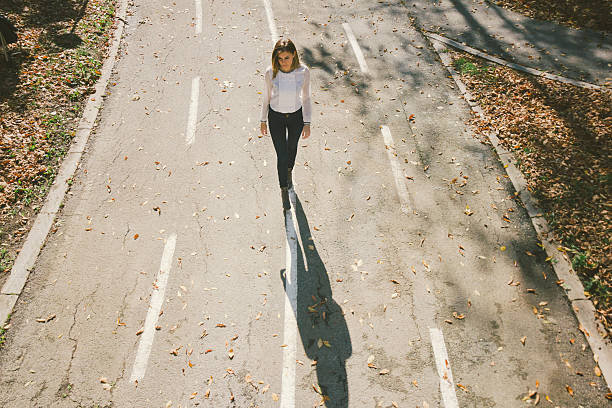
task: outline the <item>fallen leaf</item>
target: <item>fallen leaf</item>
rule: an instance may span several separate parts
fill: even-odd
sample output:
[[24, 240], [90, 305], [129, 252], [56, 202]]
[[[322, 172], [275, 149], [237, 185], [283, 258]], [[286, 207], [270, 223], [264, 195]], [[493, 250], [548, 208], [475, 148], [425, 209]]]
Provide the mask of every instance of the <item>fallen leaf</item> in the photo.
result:
[[35, 320], [38, 322], [41, 323], [46, 323], [56, 318], [56, 314], [52, 314], [45, 318], [41, 318]]
[[457, 387], [461, 389], [465, 392], [467, 393], [468, 392], [467, 388], [463, 385], [459, 383], [457, 383]]

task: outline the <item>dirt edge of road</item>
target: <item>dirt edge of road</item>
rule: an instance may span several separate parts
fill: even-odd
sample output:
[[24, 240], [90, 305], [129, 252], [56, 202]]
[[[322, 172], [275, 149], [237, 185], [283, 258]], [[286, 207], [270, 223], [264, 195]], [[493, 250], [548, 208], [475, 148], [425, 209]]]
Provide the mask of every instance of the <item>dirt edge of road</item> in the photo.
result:
[[101, 74], [101, 68], [106, 56], [116, 24], [116, 0], [91, 0], [83, 10], [81, 1], [60, 2], [56, 0], [40, 3], [32, 0], [11, 4], [4, 4], [0, 10], [16, 27], [19, 40], [9, 46], [10, 62], [0, 61], [0, 142], [0, 164], [0, 286], [4, 283], [23, 244], [44, 202], [75, 136], [77, 127], [89, 98]]
[[[557, 95], [564, 103], [566, 98], [590, 98], [609, 100], [612, 96], [608, 90], [597, 90], [585, 89], [517, 72], [507, 67], [491, 67], [483, 60], [466, 53], [452, 50], [434, 40], [430, 40], [438, 55], [459, 87], [465, 99], [472, 108], [473, 115], [471, 123], [476, 135], [483, 143], [492, 145], [526, 209], [541, 241], [540, 245], [546, 252], [559, 280], [557, 283], [564, 287], [582, 331], [590, 345], [596, 362], [595, 370], [598, 376], [603, 375], [610, 389], [609, 380], [612, 376], [612, 356], [608, 347], [610, 336], [609, 290], [594, 295], [585, 290], [577, 275], [590, 286], [593, 279], [600, 280], [598, 274], [589, 278], [581, 267], [582, 263], [591, 268], [598, 267], [597, 271], [609, 275], [609, 258], [606, 252], [601, 253], [601, 259], [598, 263], [580, 262], [589, 259], [590, 253], [580, 253], [573, 247], [560, 246], [567, 234], [562, 224], [551, 219], [550, 210], [537, 190], [540, 186], [542, 171], [549, 171], [556, 161], [554, 148], [548, 155], [540, 152], [543, 158], [534, 161], [540, 165], [525, 166], [522, 155], [525, 144], [537, 148], [528, 142], [534, 127], [558, 129], [559, 125], [554, 122], [565, 118], [545, 110], [555, 110], [550, 95]], [[603, 123], [588, 128], [599, 137], [593, 136], [594, 141], [605, 144], [591, 151], [606, 158], [610, 137], [606, 133], [605, 121], [610, 119], [610, 102], [600, 104], [601, 115], [596, 114], [594, 119], [603, 118]], [[543, 107], [548, 115], [529, 117], [530, 107], [520, 105], [525, 102], [520, 97], [506, 98], [506, 92], [517, 92], [528, 95], [527, 102], [544, 98], [547, 102]], [[594, 208], [581, 218], [583, 230], [591, 227], [594, 216], [595, 224], [604, 227], [610, 222], [605, 210]], [[567, 212], [575, 218], [580, 200], [564, 200]], [[520, 111], [525, 114], [518, 118], [525, 131], [508, 132], [510, 125]], [[501, 91], [496, 85], [498, 80], [510, 81], [511, 87], [506, 82]], [[603, 234], [599, 238], [604, 249], [609, 246]], [[597, 192], [602, 195], [607, 193], [605, 182]], [[572, 128], [566, 138], [576, 138]], [[503, 214], [503, 220], [512, 223], [508, 214]], [[550, 137], [556, 140], [557, 132], [550, 132]], [[502, 97], [493, 101], [490, 94], [497, 95]], [[605, 397], [612, 400], [612, 393], [608, 392]], [[561, 187], [568, 186], [553, 178]], [[567, 140], [563, 147], [563, 151], [567, 150]], [[576, 149], [580, 150], [581, 143], [577, 143]], [[474, 79], [477, 74], [481, 76], [480, 80]], [[539, 207], [544, 203], [544, 213]], [[592, 200], [592, 196], [582, 198]]]
[[[11, 155], [11, 148], [2, 150], [3, 160], [9, 163], [13, 159], [25, 161], [24, 168], [7, 166], [0, 176], [3, 187], [0, 191], [0, 236], [3, 240], [1, 254], [0, 283], [3, 287], [0, 297], [0, 314], [3, 324], [0, 330], [0, 348], [4, 343], [5, 333], [10, 327], [10, 315], [21, 290], [6, 289], [11, 280], [25, 283], [30, 268], [53, 226], [52, 222], [70, 185], [85, 145], [94, 126], [112, 71], [120, 43], [125, 20], [119, 16], [126, 12], [128, 0], [100, 0], [87, 3], [87, 9], [74, 16], [67, 14], [72, 20], [56, 22], [46, 27], [57, 37], [74, 34], [79, 38], [88, 36], [88, 41], [75, 40], [80, 46], [59, 51], [55, 42], [45, 48], [37, 42], [46, 31], [42, 29], [35, 33], [27, 33], [22, 37], [24, 44], [16, 43], [17, 50], [11, 50], [12, 56], [26, 53], [27, 57], [17, 65], [8, 65], [5, 69], [19, 69], [21, 64], [30, 64], [29, 68], [23, 68], [23, 78], [16, 77], [17, 83], [12, 96], [0, 102], [0, 112], [6, 115], [0, 123], [4, 148], [10, 136], [21, 136], [21, 146], [16, 140], [14, 148], [28, 148], [25, 156], [15, 153], [6, 159], [7, 151]], [[56, 75], [43, 76], [41, 83], [60, 83], [43, 103], [37, 104], [41, 96], [36, 94], [37, 88], [29, 93], [21, 88], [32, 84], [27, 80], [46, 69]], [[18, 179], [17, 184], [21, 189], [7, 189], [6, 178], [20, 174], [19, 170], [34, 171], [24, 180]], [[19, 117], [20, 114], [29, 118], [29, 134], [10, 133], [10, 126], [14, 129], [28, 119]], [[78, 99], [70, 96], [75, 90], [71, 85], [72, 80], [80, 81]], [[85, 78], [70, 75], [70, 68], [89, 73]], [[53, 58], [64, 59], [69, 68], [63, 67], [56, 72], [58, 61]], [[23, 142], [25, 136], [30, 137], [33, 148], [29, 148]], [[27, 186], [25, 197], [14, 196]], [[39, 169], [32, 170], [37, 164], [45, 169], [41, 178]], [[46, 19], [40, 16], [29, 20], [39, 23]], [[18, 109], [30, 106], [35, 110], [22, 112]], [[7, 123], [6, 117], [15, 118], [16, 124]], [[44, 65], [49, 59], [55, 64], [51, 67]], [[49, 109], [57, 120], [49, 120]], [[28, 6], [24, 6], [24, 13], [32, 11]], [[26, 99], [19, 104], [14, 101], [20, 99]], [[82, 60], [83, 55], [87, 55], [87, 62]], [[46, 88], [41, 85], [41, 92], [46, 92]], [[83, 33], [78, 30], [84, 24]], [[31, 65], [38, 70], [33, 73]], [[12, 194], [12, 201], [6, 199]], [[69, 22], [73, 27], [68, 31]]]

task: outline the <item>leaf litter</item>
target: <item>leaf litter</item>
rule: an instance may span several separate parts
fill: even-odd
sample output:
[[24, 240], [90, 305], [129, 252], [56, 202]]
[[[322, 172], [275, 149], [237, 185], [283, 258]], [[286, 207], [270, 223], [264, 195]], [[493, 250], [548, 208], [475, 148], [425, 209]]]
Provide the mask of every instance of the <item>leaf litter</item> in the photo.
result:
[[[587, 295], [593, 302], [605, 331], [603, 335], [610, 341], [612, 334], [612, 245], [609, 239], [609, 232], [612, 224], [610, 199], [612, 195], [611, 171], [612, 166], [612, 92], [606, 89], [586, 89], [518, 72], [504, 66], [490, 66], [483, 60], [461, 52], [451, 51], [451, 55], [463, 81], [484, 112], [484, 118], [473, 116], [471, 123], [477, 137], [485, 144], [489, 144], [486, 134], [496, 132], [501, 144], [515, 155], [518, 167], [526, 178], [528, 189], [536, 199], [558, 243], [559, 256], [567, 257], [583, 282]], [[460, 69], [470, 63], [476, 70]]]

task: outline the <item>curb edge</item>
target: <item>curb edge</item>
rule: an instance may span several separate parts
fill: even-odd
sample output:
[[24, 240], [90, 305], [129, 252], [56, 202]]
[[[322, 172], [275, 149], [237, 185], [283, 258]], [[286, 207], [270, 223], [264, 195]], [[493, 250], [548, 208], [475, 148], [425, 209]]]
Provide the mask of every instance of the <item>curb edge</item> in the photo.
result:
[[12, 268], [8, 279], [0, 292], [0, 324], [5, 324], [26, 284], [30, 271], [33, 267], [42, 248], [69, 187], [68, 180], [73, 177], [79, 165], [80, 160], [93, 129], [99, 112], [102, 106], [103, 97], [114, 68], [122, 38], [127, 15], [128, 0], [118, 0], [119, 4], [115, 18], [117, 25], [113, 33], [112, 42], [102, 68], [100, 77], [95, 86], [95, 92], [90, 95], [76, 130], [76, 134], [47, 196], [41, 210], [37, 216]]
[[[563, 287], [579, 325], [578, 329], [584, 334], [593, 354], [594, 361], [599, 367], [608, 388], [612, 392], [612, 348], [608, 347], [605, 340], [598, 331], [598, 324], [594, 317], [595, 308], [591, 300], [585, 298], [583, 285], [577, 276], [564, 252], [559, 256], [552, 250], [557, 249], [549, 236], [549, 228], [547, 222], [542, 216], [542, 212], [537, 206], [536, 201], [526, 187], [526, 182], [520, 170], [513, 164], [516, 160], [513, 153], [508, 151], [502, 147], [495, 133], [487, 134], [487, 135], [498, 157], [510, 179], [516, 192], [527, 210], [530, 219], [538, 237], [541, 241], [548, 256], [559, 261], [551, 263], [554, 271], [558, 278], [564, 280]], [[440, 45], [441, 41], [432, 41], [433, 38], [424, 33], [430, 44], [457, 85], [465, 100], [473, 111], [482, 118], [484, 114], [480, 106], [476, 103], [450, 62], [450, 57], [442, 52], [444, 48]]]

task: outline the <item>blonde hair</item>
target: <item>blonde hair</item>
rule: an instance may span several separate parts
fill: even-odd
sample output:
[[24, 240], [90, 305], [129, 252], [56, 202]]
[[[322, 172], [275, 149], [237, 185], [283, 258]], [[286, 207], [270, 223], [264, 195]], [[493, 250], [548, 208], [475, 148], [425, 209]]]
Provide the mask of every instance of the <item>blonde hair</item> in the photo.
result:
[[274, 47], [272, 54], [272, 60], [273, 78], [275, 78], [277, 74], [280, 69], [280, 64], [278, 60], [278, 55], [283, 52], [288, 52], [293, 55], [293, 59], [291, 67], [291, 72], [300, 66], [300, 62], [298, 54], [295, 46], [293, 42], [289, 39], [285, 39], [281, 38], [277, 42]]

